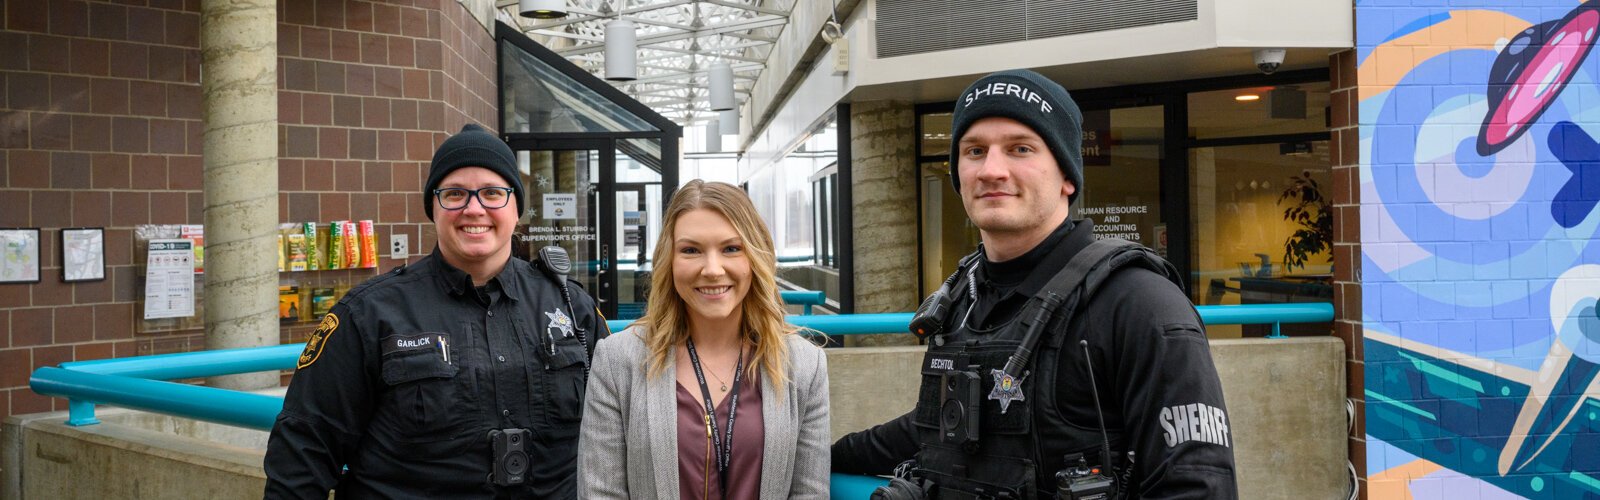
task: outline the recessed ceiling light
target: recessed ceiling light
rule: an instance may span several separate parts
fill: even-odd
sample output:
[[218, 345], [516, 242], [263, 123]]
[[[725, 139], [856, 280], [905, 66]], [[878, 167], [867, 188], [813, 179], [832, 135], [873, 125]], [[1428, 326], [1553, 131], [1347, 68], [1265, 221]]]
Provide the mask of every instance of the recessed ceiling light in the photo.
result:
[[1260, 96], [1256, 94], [1244, 94], [1240, 95], [1236, 95], [1234, 99], [1241, 102], [1255, 101], [1260, 99]]

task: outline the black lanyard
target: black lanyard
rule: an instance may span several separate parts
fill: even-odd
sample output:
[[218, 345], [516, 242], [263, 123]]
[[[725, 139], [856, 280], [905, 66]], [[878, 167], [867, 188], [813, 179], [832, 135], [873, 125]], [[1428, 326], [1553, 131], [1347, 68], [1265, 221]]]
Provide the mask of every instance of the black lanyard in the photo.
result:
[[715, 408], [697, 352], [692, 339], [688, 339], [686, 344], [704, 400], [705, 420], [707, 427], [708, 439], [712, 439], [723, 499], [727, 497], [728, 478], [726, 472], [731, 461], [732, 440], [739, 395], [739, 386], [743, 364], [743, 347], [741, 343], [732, 384], [730, 406], [725, 436], [720, 433], [714, 418]]

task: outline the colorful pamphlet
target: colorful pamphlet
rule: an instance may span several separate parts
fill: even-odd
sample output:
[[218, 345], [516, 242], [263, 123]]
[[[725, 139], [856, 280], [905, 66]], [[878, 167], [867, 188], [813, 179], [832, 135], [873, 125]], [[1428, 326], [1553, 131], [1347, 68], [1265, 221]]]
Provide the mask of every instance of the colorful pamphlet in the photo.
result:
[[300, 291], [298, 286], [286, 285], [279, 286], [279, 319], [285, 321], [295, 321], [299, 319], [301, 314], [300, 311], [301, 306]]
[[300, 233], [290, 233], [287, 240], [289, 264], [289, 271], [303, 271], [307, 270], [308, 248], [304, 234]]
[[312, 317], [316, 318], [320, 318], [329, 313], [336, 302], [335, 290], [331, 287], [318, 287], [312, 289], [311, 293], [312, 313]]
[[361, 258], [360, 251], [360, 239], [357, 221], [340, 221], [343, 223], [344, 247], [344, 255], [343, 268], [355, 268], [360, 267]]
[[335, 221], [329, 224], [329, 241], [328, 246], [327, 269], [340, 269], [344, 268], [345, 257], [344, 226], [343, 221]]
[[361, 252], [360, 267], [365, 268], [373, 268], [377, 267], [376, 240], [375, 229], [373, 221], [369, 220], [360, 220], [359, 225], [360, 242]]
[[[315, 245], [319, 270], [333, 269], [331, 262], [330, 232], [326, 227], [316, 231]], [[316, 223], [310, 223], [309, 224], [316, 225]]]
[[307, 269], [313, 271], [322, 269], [320, 254], [317, 242], [317, 227], [316, 223], [307, 222], [300, 224], [306, 245], [307, 249]]

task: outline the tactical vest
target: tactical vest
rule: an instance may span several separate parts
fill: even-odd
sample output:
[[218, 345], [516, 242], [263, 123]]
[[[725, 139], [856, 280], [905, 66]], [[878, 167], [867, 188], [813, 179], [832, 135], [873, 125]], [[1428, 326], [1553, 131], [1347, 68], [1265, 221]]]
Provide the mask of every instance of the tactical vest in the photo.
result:
[[[1100, 457], [1103, 440], [1100, 428], [1075, 425], [1064, 420], [1056, 405], [1058, 365], [1064, 359], [1083, 361], [1078, 343], [1064, 344], [1075, 312], [1092, 297], [1099, 285], [1115, 271], [1129, 266], [1146, 268], [1182, 285], [1176, 269], [1149, 249], [1124, 240], [1106, 239], [1093, 242], [1079, 253], [1009, 321], [988, 331], [977, 331], [965, 323], [966, 307], [949, 312], [945, 333], [933, 337], [922, 367], [923, 377], [914, 418], [920, 444], [915, 474], [931, 485], [928, 496], [938, 499], [1027, 498], [1054, 498], [1057, 472], [1065, 467], [1063, 456], [1077, 452], [1091, 458], [1089, 463], [1110, 467], [1124, 448], [1120, 432], [1114, 432], [1109, 439], [1114, 458]], [[1004, 368], [1013, 356], [1021, 366], [1020, 377], [1007, 377]], [[971, 281], [971, 263], [958, 268], [956, 280]], [[1029, 346], [1028, 330], [1037, 323], [1039, 331]], [[977, 420], [973, 443], [974, 430], [957, 422]], [[1086, 379], [1075, 389], [1090, 390]], [[966, 405], [976, 391], [976, 405]], [[1103, 366], [1100, 373], [1109, 373], [1111, 366]]]

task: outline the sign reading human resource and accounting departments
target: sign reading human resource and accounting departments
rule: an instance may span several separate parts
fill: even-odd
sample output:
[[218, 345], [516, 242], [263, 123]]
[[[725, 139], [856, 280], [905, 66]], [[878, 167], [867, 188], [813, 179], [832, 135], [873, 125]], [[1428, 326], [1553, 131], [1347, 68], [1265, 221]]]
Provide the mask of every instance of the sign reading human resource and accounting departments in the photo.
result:
[[1098, 239], [1114, 238], [1137, 242], [1148, 246], [1151, 243], [1145, 240], [1144, 235], [1149, 225], [1145, 219], [1149, 214], [1149, 207], [1145, 205], [1109, 205], [1097, 207], [1085, 207], [1079, 211], [1081, 215], [1095, 218], [1094, 233]]

